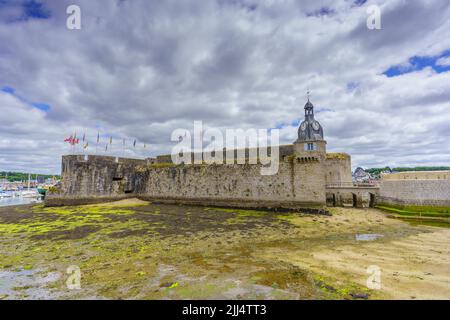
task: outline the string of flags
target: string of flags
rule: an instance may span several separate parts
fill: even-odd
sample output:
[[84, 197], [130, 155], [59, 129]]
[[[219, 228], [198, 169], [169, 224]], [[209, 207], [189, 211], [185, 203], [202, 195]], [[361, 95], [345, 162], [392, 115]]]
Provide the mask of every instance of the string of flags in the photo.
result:
[[[75, 134], [72, 134], [68, 137], [64, 139], [64, 142], [67, 142], [72, 148], [79, 144], [80, 140], [77, 136], [76, 132], [73, 133]], [[81, 145], [84, 150], [87, 150], [89, 147], [89, 141], [88, 141], [85, 133], [84, 132], [81, 140], [82, 144]], [[114, 137], [110, 136], [108, 141], [105, 146], [105, 152], [108, 152], [108, 145], [110, 146], [109, 148], [110, 152], [112, 150], [113, 138]], [[100, 132], [97, 133], [96, 144], [96, 152], [100, 142]], [[126, 145], [126, 140], [124, 137], [122, 140], [123, 152]], [[135, 148], [136, 148], [137, 143], [137, 139], [134, 139], [132, 144], [134, 149]], [[147, 145], [144, 141], [143, 146], [144, 149], [148, 148], [147, 147]]]

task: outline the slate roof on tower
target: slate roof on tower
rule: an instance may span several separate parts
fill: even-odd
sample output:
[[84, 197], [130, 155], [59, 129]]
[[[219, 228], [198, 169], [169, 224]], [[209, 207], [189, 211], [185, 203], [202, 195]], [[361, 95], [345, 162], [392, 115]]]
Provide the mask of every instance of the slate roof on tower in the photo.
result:
[[319, 122], [314, 119], [314, 105], [310, 102], [308, 97], [308, 100], [304, 107], [305, 111], [305, 119], [300, 125], [298, 131], [298, 137], [297, 141], [306, 141], [323, 140], [323, 129]]

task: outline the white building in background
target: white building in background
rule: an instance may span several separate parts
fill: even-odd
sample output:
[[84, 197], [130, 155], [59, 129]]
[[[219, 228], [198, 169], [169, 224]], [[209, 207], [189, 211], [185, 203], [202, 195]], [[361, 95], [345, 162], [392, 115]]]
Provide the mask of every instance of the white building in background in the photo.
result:
[[357, 167], [352, 175], [352, 177], [354, 182], [368, 182], [373, 179], [371, 175], [362, 168], [361, 167]]

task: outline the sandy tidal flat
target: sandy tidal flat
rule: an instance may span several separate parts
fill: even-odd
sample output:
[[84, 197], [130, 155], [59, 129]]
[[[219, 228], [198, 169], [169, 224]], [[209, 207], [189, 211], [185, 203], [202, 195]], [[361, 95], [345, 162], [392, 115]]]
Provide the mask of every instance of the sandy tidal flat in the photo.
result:
[[[0, 208], [0, 299], [256, 299], [450, 299], [450, 228], [413, 225], [400, 220], [388, 218], [384, 213], [376, 209], [331, 208], [332, 216], [318, 216], [293, 213], [150, 204], [136, 199], [98, 205], [52, 208], [45, 208], [41, 205], [30, 205]], [[67, 285], [75, 267], [80, 269], [80, 289], [70, 289]], [[373, 273], [374, 268], [379, 271], [379, 289], [367, 287], [367, 280]]]

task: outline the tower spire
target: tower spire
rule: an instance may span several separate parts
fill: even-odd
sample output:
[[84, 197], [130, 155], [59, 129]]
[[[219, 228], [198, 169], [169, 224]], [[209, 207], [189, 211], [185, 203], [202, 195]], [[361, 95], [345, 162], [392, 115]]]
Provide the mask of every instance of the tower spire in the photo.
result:
[[[319, 122], [314, 119], [314, 107], [310, 100], [310, 90], [308, 86], [306, 93], [307, 95], [307, 101], [304, 107], [305, 113], [305, 119], [300, 125], [298, 132], [298, 137], [297, 142], [303, 141], [307, 141], [312, 143], [311, 141], [323, 141], [323, 131], [322, 127]], [[307, 149], [310, 150], [315, 150], [314, 147], [310, 147], [314, 149]]]
[[310, 91], [308, 87], [307, 92], [307, 103], [306, 103], [304, 108], [305, 110], [305, 119], [308, 120], [314, 120], [314, 115], [313, 106], [311, 102], [310, 101]]

